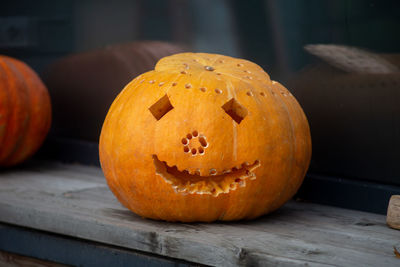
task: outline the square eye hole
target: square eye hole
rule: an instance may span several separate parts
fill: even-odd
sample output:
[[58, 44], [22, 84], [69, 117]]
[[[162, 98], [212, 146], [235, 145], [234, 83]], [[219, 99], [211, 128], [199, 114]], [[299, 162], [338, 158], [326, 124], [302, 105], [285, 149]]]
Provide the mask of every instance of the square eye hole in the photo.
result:
[[233, 97], [232, 99], [225, 103], [222, 107], [227, 114], [237, 123], [240, 124], [240, 123], [248, 114], [248, 110], [235, 99]]
[[171, 103], [167, 95], [167, 94], [162, 97], [155, 103], [149, 108], [149, 110], [156, 119], [159, 120], [170, 111], [174, 108]]

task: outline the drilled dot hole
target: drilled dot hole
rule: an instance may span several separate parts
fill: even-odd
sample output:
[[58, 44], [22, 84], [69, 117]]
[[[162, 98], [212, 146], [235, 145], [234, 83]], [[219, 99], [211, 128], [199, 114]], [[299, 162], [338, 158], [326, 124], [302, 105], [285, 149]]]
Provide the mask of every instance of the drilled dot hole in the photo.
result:
[[208, 144], [204, 136], [200, 136], [199, 139], [198, 139], [202, 147], [207, 147], [208, 145]]
[[199, 87], [200, 91], [205, 92], [206, 92], [207, 89], [205, 87], [201, 87], [200, 89]]
[[215, 92], [218, 94], [221, 94], [222, 92], [222, 90], [217, 88], [216, 90], [215, 88]]
[[249, 90], [246, 94], [249, 96], [253, 96], [253, 93], [250, 91]]
[[190, 151], [189, 147], [185, 146], [184, 148], [184, 152], [187, 153]]
[[192, 139], [192, 134], [188, 133], [190, 134], [187, 134], [187, 139], [190, 139], [188, 140]]
[[200, 154], [204, 154], [204, 148], [203, 147], [199, 147], [198, 150]]
[[187, 83], [186, 85], [185, 83], [185, 88], [188, 89], [189, 89], [193, 86], [189, 83]]
[[197, 153], [197, 152], [196, 148], [192, 148], [191, 151], [192, 155], [196, 155]]
[[173, 81], [172, 86], [176, 86], [177, 84], [178, 83], [174, 82]]
[[192, 133], [193, 137], [197, 137], [198, 135], [198, 131], [194, 130]]
[[184, 138], [182, 140], [182, 144], [185, 145], [187, 145], [189, 143], [188, 139]]
[[260, 92], [261, 97], [262, 96], [265, 96], [265, 93], [264, 92]]

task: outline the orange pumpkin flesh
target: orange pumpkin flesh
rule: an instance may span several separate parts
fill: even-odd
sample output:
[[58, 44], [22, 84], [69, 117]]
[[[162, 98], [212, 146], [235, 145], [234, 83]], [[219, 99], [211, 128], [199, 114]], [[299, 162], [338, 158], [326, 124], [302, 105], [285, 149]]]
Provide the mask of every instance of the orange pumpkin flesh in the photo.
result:
[[99, 144], [101, 165], [110, 188], [120, 202], [137, 214], [148, 218], [182, 222], [251, 219], [277, 209], [293, 196], [303, 181], [311, 157], [311, 144], [309, 128], [305, 115], [294, 97], [280, 84], [270, 80], [269, 76], [257, 65], [248, 61], [219, 55], [196, 53], [183, 53], [163, 58], [157, 64], [154, 70], [141, 75], [128, 84], [113, 103], [103, 125]]
[[51, 112], [50, 99], [46, 88], [40, 79], [33, 70], [24, 63], [18, 60], [4, 56], [0, 56], [0, 166], [11, 166], [20, 163], [29, 157], [39, 148], [47, 134], [50, 127], [51, 119]]

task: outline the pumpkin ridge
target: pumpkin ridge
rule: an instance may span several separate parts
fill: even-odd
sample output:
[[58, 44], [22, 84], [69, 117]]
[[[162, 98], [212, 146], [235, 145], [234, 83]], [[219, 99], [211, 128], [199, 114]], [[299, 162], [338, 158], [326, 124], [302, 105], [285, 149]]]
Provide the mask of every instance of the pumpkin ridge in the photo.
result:
[[[7, 83], [7, 85], [3, 87], [0, 93], [4, 93], [4, 96], [0, 95], [2, 101], [3, 100], [4, 101], [0, 107], [4, 109], [4, 113], [0, 115], [0, 124], [2, 120], [3, 122], [4, 123], [0, 125], [0, 147], [3, 147], [3, 145], [6, 139], [6, 136], [10, 114], [10, 109], [7, 107], [10, 105], [8, 99], [9, 101], [10, 97], [9, 86], [8, 87], [9, 82], [6, 76], [7, 75], [2, 75], [6, 70], [2, 63], [1, 59], [0, 58], [0, 83], [4, 82]], [[4, 77], [4, 81], [1, 78]], [[2, 111], [0, 108], [0, 112]], [[1, 157], [1, 152], [0, 155]]]
[[12, 160], [10, 161], [19, 151], [28, 132], [30, 125], [31, 118], [30, 114], [31, 100], [30, 90], [28, 88], [29, 86], [23, 78], [18, 67], [14, 64], [14, 60], [10, 60], [6, 59], [6, 60], [8, 64], [9, 65], [13, 67], [9, 68], [13, 70], [13, 74], [21, 81], [23, 85], [21, 88], [24, 88], [21, 90], [24, 90], [27, 97], [25, 98], [26, 102], [23, 106], [26, 107], [27, 111], [26, 112], [27, 114], [25, 118], [20, 126], [19, 132], [13, 148], [9, 153], [3, 160], [3, 162], [13, 163], [12, 162]]
[[13, 65], [13, 60], [8, 57], [3, 57], [0, 63], [4, 68], [7, 77], [7, 81], [11, 80], [14, 83], [8, 83], [8, 92], [14, 91], [14, 94], [9, 94], [9, 97], [12, 101], [13, 111], [8, 114], [7, 125], [8, 129], [4, 137], [4, 142], [2, 146], [2, 150], [0, 154], [0, 163], [3, 165], [7, 165], [8, 163], [6, 159], [15, 151], [16, 144], [20, 138], [20, 134], [21, 128], [26, 123], [25, 118], [21, 123], [21, 118], [24, 117], [24, 113], [29, 114], [26, 103], [25, 99], [24, 94], [27, 94], [25, 87], [21, 85], [23, 79], [19, 77], [17, 68]]
[[[280, 106], [284, 109], [288, 122], [290, 126], [290, 131], [288, 131], [290, 134], [291, 142], [291, 147], [290, 160], [291, 164], [289, 164], [290, 168], [288, 172], [287, 179], [288, 180], [285, 184], [285, 186], [282, 190], [282, 195], [288, 194], [287, 193], [290, 188], [291, 183], [289, 182], [292, 178], [295, 171], [294, 169], [295, 159], [295, 154], [297, 149], [296, 144], [296, 139], [295, 128], [293, 124], [293, 120], [289, 111], [288, 104], [283, 98], [282, 94], [277, 94], [278, 97], [275, 98], [280, 102]], [[271, 203], [269, 209], [273, 208], [280, 205], [280, 199], [278, 199], [273, 203]], [[278, 83], [278, 82], [271, 80], [271, 90], [275, 90], [280, 91], [276, 88], [274, 88], [274, 85]]]

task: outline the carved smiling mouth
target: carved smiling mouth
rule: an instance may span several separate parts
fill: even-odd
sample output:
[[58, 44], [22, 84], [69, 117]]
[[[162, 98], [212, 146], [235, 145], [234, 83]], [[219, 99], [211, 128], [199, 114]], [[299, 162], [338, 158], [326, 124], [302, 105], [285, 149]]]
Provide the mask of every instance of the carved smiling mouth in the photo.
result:
[[210, 169], [210, 175], [204, 176], [197, 172], [193, 175], [186, 170], [180, 172], [176, 166], [170, 166], [164, 161], [160, 161], [156, 155], [153, 155], [153, 160], [156, 170], [156, 174], [160, 176], [173, 187], [176, 192], [194, 194], [210, 194], [214, 196], [217, 196], [222, 193], [227, 193], [232, 190], [235, 190], [239, 187], [246, 187], [246, 180], [255, 180], [256, 176], [253, 171], [261, 165], [258, 159], [253, 164], [243, 163], [240, 168], [235, 167], [222, 173], [218, 173], [215, 169]]

